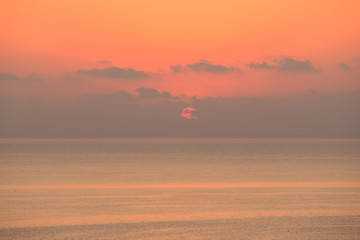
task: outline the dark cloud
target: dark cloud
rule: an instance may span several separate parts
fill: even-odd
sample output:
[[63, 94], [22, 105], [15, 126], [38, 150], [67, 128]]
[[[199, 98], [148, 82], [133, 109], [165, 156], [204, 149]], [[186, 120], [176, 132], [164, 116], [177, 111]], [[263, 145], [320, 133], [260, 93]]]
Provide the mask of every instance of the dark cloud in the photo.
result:
[[28, 81], [42, 81], [42, 77], [41, 79], [40, 75], [34, 74], [32, 74], [28, 76], [23, 78], [23, 80]]
[[272, 70], [276, 67], [274, 66], [272, 66], [265, 62], [260, 63], [256, 63], [252, 62], [246, 65], [251, 69], [256, 70], [264, 70], [262, 69], [268, 70]]
[[170, 93], [166, 91], [160, 92], [157, 90], [153, 88], [147, 88], [141, 87], [143, 88], [139, 88], [136, 90], [138, 93], [139, 97], [146, 99], [164, 98], [171, 98], [171, 94]]
[[218, 73], [222, 73], [231, 72], [235, 70], [235, 69], [231, 67], [227, 67], [223, 65], [215, 65], [206, 60], [200, 60], [197, 62], [192, 64], [188, 64], [187, 67], [191, 69], [192, 71], [201, 72], [207, 72]]
[[111, 68], [97, 69], [91, 69], [87, 70], [87, 69], [78, 70], [77, 73], [97, 77], [102, 77], [118, 79], [142, 79], [147, 78], [150, 76], [143, 71], [139, 71], [131, 68], [126, 69], [124, 68], [113, 67], [109, 67]]
[[40, 75], [34, 74], [32, 74], [28, 76], [24, 77], [20, 77], [16, 75], [9, 73], [0, 73], [0, 80], [17, 80], [30, 82], [33, 81], [42, 81], [42, 77], [41, 79]]
[[349, 70], [349, 68], [348, 64], [344, 63], [340, 63], [338, 64], [341, 69], [345, 70]]
[[169, 99], [173, 98], [169, 92], [165, 91], [161, 92], [156, 89], [152, 88], [148, 88], [142, 87], [137, 89], [136, 90], [137, 94], [132, 94], [126, 91], [117, 91], [113, 93], [109, 94], [93, 93], [88, 93], [81, 95], [81, 99], [90, 101], [95, 102], [101, 102], [105, 103], [106, 102], [111, 103], [109, 102], [120, 103], [136, 103], [140, 100], [164, 99]]
[[315, 68], [312, 63], [308, 60], [296, 60], [290, 57], [275, 57], [272, 64], [271, 65], [266, 62], [262, 62], [258, 63], [254, 62], [251, 62], [246, 66], [253, 70], [274, 70], [286, 72], [317, 72], [321, 70]]
[[224, 65], [216, 65], [206, 60], [200, 60], [197, 62], [192, 64], [188, 64], [187, 66], [178, 65], [170, 66], [170, 67], [173, 72], [184, 72], [189, 71], [200, 72], [219, 73], [225, 73], [237, 71], [237, 72], [241, 72], [241, 69], [233, 67], [228, 67]]
[[19, 77], [13, 74], [9, 73], [0, 73], [0, 80], [16, 80], [20, 79]]
[[111, 94], [107, 94], [91, 93], [84, 94], [80, 97], [85, 100], [89, 100], [93, 102], [118, 102], [123, 103], [130, 102], [134, 100], [134, 96], [128, 92], [124, 91], [118, 91]]
[[293, 72], [316, 72], [320, 70], [316, 69], [315, 69], [311, 62], [308, 60], [300, 61], [302, 60], [295, 60], [289, 57], [287, 57], [278, 61], [279, 63], [279, 69], [280, 71]]
[[175, 66], [170, 66], [171, 70], [174, 72], [184, 72], [184, 70], [185, 70], [183, 66], [179, 65], [173, 65]]
[[102, 60], [97, 62], [99, 64], [112, 64], [112, 62], [107, 60]]

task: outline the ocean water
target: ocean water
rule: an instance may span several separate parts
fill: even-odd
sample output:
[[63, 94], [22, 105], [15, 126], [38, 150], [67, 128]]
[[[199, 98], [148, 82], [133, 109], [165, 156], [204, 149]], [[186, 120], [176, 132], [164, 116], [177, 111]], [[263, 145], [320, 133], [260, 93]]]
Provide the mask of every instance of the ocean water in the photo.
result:
[[180, 239], [195, 240], [262, 239], [360, 239], [360, 139], [355, 139], [1, 139], [0, 144], [0, 239], [152, 239], [167, 240]]

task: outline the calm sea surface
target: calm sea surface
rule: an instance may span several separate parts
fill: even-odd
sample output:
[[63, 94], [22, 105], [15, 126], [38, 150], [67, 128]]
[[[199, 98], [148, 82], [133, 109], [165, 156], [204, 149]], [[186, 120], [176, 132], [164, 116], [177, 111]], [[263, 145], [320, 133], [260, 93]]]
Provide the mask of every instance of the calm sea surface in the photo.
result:
[[243, 239], [360, 239], [360, 139], [75, 139], [1, 139], [0, 144], [0, 239], [150, 239], [169, 240], [178, 239], [197, 240], [214, 239], [218, 240]]

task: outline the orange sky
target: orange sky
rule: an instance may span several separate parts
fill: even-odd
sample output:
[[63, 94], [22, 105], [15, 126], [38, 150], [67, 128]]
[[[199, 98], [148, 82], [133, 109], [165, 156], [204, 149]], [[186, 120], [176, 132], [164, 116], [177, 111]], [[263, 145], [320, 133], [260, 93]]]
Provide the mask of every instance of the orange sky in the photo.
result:
[[[183, 0], [179, 1], [157, 0], [102, 0], [55, 1], [41, 0], [6, 0], [0, 2], [0, 72], [13, 74], [22, 77], [35, 73], [41, 75], [43, 83], [31, 84], [22, 91], [21, 83], [1, 82], [1, 94], [19, 96], [67, 96], [69, 87], [68, 78], [85, 78], [76, 74], [78, 69], [104, 68], [114, 66], [121, 68], [132, 68], [152, 73], [150, 78], [138, 81], [111, 80], [99, 81], [92, 79], [85, 83], [72, 83], [70, 92], [74, 95], [83, 93], [100, 91], [110, 93], [120, 89], [132, 91], [138, 87], [145, 86], [169, 91], [175, 94], [239, 96], [262, 95], [293, 94], [310, 90], [327, 91], [342, 91], [359, 90], [360, 52], [360, 39], [359, 16], [360, 2], [355, 0], [332, 1], [318, 0], [273, 0], [269, 1], [209, 0]], [[251, 71], [245, 65], [251, 62], [270, 62], [273, 56], [288, 56], [296, 60], [309, 60], [315, 68], [322, 70], [318, 73], [282, 73], [274, 71]], [[171, 73], [169, 66], [179, 64], [184, 66], [196, 62], [204, 58], [212, 63], [241, 69], [242, 73]], [[348, 72], [339, 68], [338, 63], [345, 63], [350, 67]], [[112, 61], [111, 65], [100, 65], [95, 63], [101, 60]]]

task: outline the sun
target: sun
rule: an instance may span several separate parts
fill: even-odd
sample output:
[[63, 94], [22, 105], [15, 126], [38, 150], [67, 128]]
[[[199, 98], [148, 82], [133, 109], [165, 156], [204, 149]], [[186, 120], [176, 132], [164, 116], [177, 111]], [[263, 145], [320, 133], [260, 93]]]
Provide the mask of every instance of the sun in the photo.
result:
[[196, 109], [191, 107], [187, 107], [183, 109], [180, 115], [182, 118], [193, 119], [198, 119], [198, 117], [194, 116], [193, 116], [191, 112], [196, 110]]

